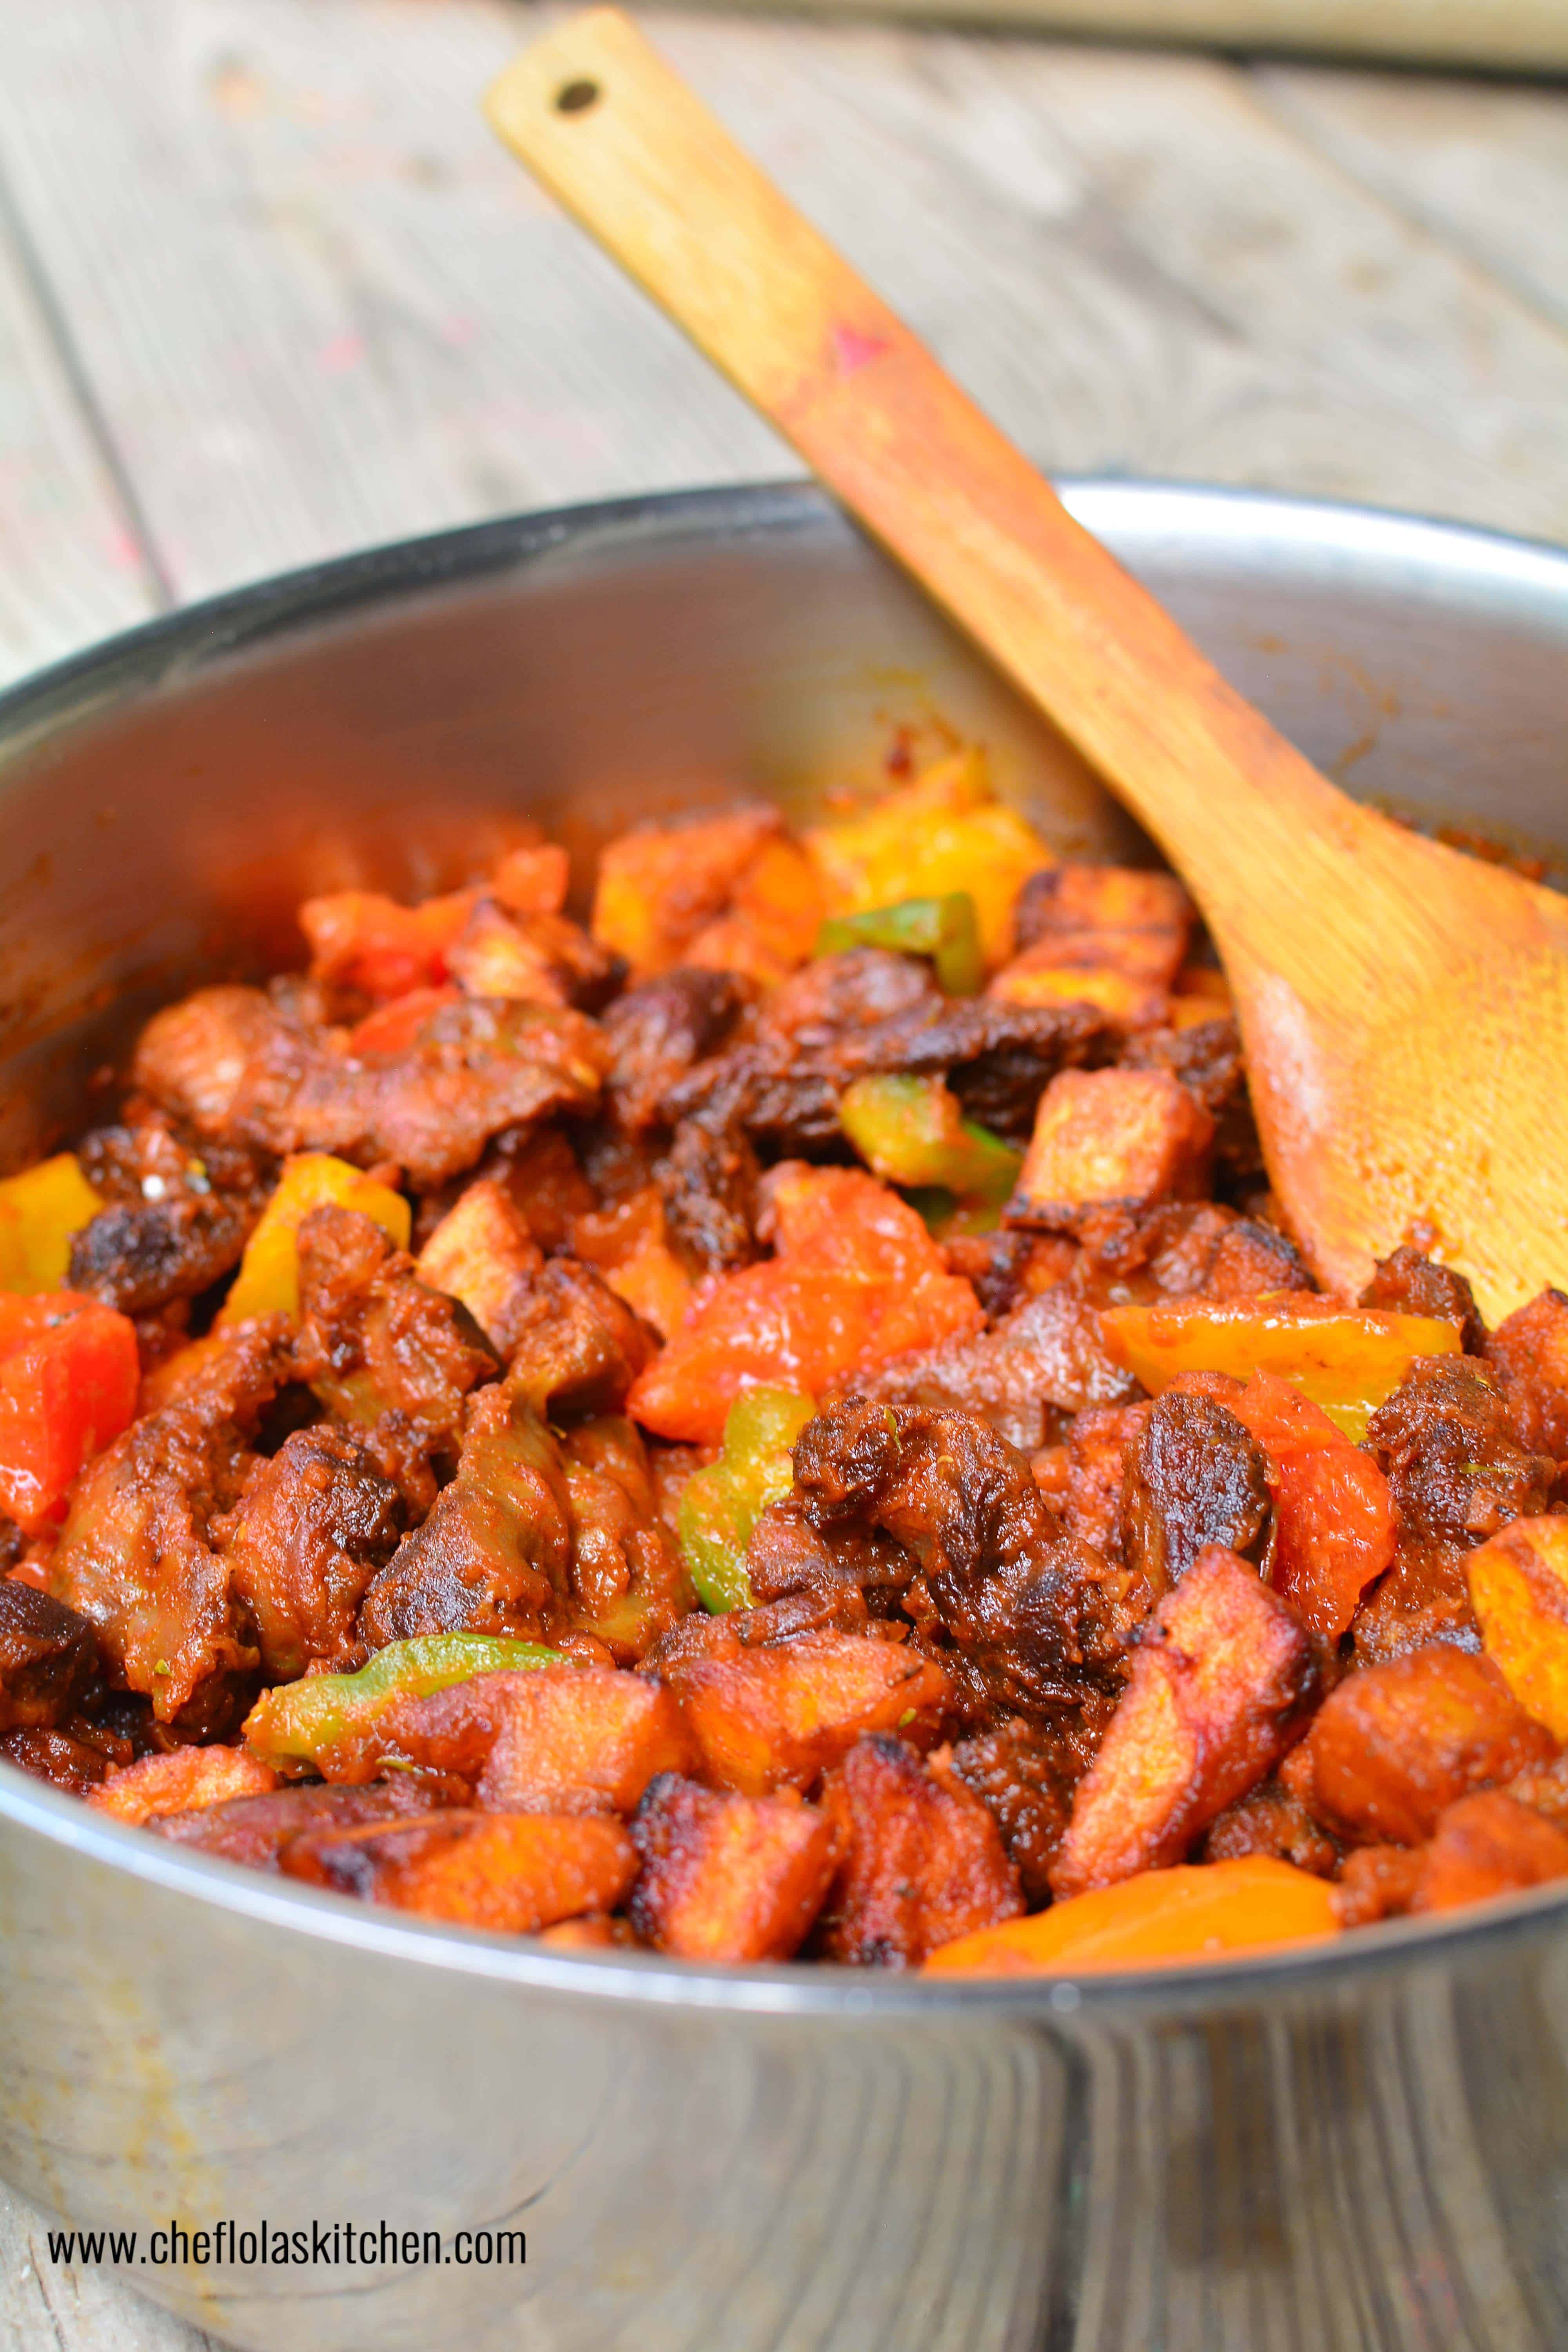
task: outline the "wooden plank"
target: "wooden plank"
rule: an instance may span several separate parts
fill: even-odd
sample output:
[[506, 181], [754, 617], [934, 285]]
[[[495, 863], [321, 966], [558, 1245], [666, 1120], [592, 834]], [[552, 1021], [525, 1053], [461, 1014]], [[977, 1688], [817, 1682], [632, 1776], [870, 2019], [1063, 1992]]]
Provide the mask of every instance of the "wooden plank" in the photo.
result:
[[479, 119], [477, 97], [524, 30], [518, 19], [479, 0], [436, 7], [380, 0], [77, 0], [40, 12], [0, 90], [0, 143], [16, 191], [183, 595], [377, 540], [564, 498], [780, 469], [776, 445], [533, 193]]
[[[855, 0], [855, 13], [965, 22], [1108, 37], [1199, 43], [1232, 48], [1373, 58], [1473, 66], [1494, 71], [1562, 71], [1568, 68], [1568, 16], [1558, 0], [1379, 0], [1370, 7], [1365, 0]], [[800, 0], [813, 13], [833, 17], [845, 11], [845, 0]], [[741, 6], [767, 5], [770, 0], [738, 0]]]
[[163, 601], [153, 568], [119, 492], [111, 469], [12, 237], [0, 222], [0, 684], [5, 684], [83, 643], [148, 616]]
[[1362, 183], [1489, 271], [1559, 326], [1568, 326], [1568, 89], [1475, 84], [1446, 79], [1263, 66], [1254, 84], [1279, 116]]
[[110, 2273], [89, 2266], [75, 2268], [53, 2263], [47, 2252], [47, 2221], [28, 2202], [0, 2186], [0, 2338], [8, 2352], [219, 2352], [216, 2340], [141, 2299]]
[[1052, 465], [1160, 471], [1342, 495], [1568, 536], [1568, 338], [1506, 289], [1279, 128], [1237, 72], [1214, 62], [1031, 44], [847, 31], [804, 41], [794, 29], [657, 19], [656, 30], [703, 90], [1005, 425]]
[[[181, 594], [353, 545], [531, 503], [788, 469], [783, 451], [493, 145], [474, 108], [485, 79], [545, 17], [487, 0], [73, 0], [42, 14], [0, 90], [0, 152]], [[1053, 468], [1160, 472], [1345, 495], [1568, 536], [1568, 335], [1280, 127], [1226, 64], [867, 27], [657, 15], [654, 33], [765, 164], [918, 327], [1001, 423]]]

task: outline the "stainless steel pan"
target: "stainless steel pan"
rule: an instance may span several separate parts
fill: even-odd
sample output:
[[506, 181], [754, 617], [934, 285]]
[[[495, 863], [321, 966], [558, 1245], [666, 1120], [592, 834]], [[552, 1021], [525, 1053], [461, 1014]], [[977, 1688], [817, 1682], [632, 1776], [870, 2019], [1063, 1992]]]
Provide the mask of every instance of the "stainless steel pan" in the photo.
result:
[[[940, 1985], [822, 1969], [727, 1971], [553, 1953], [352, 1906], [159, 1844], [0, 1767], [0, 2173], [76, 2225], [209, 2227], [426, 2231], [525, 2230], [527, 2263], [131, 2265], [132, 2283], [220, 2335], [266, 2352], [507, 2347], [528, 2352], [1234, 2352], [1551, 2347], [1568, 2340], [1568, 1895], [1551, 1891], [1440, 1927], [1402, 1923], [1307, 1957], [1081, 1984]], [[990, 743], [1001, 779], [1067, 846], [1126, 845], [1126, 827], [1065, 753], [820, 499], [798, 487], [675, 496], [498, 524], [350, 560], [200, 607], [79, 658], [0, 702], [0, 988], [7, 1076], [0, 1149], [13, 1161], [62, 1131], [147, 1006], [202, 976], [290, 955], [289, 907], [309, 887], [439, 885], [496, 836], [498, 813], [531, 811], [583, 848], [629, 814], [763, 787], [791, 802], [878, 755], [892, 723], [943, 720]], [[1568, 556], [1469, 532], [1244, 495], [1099, 483], [1072, 492], [1074, 509], [1155, 586], [1232, 677], [1352, 789], [1502, 837], [1568, 846]]]

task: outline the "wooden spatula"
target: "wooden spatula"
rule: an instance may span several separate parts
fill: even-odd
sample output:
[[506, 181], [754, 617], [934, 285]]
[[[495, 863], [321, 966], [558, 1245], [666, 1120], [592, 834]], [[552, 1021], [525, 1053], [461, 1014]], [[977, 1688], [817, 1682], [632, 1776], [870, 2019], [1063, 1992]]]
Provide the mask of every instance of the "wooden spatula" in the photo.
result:
[[1510, 874], [1403, 831], [1341, 794], [1217, 674], [1156, 602], [1069, 516], [1040, 475], [951, 381], [928, 352], [755, 167], [622, 14], [601, 8], [576, 18], [521, 56], [489, 93], [488, 112], [503, 140], [799, 450], [816, 474], [1076, 746], [1163, 846], [1200, 904], [1236, 995], [1270, 1179], [1321, 1281], [1352, 1293], [1394, 1244], [1413, 1237], [1467, 1275], [1493, 1320], [1568, 1272], [1568, 902]]

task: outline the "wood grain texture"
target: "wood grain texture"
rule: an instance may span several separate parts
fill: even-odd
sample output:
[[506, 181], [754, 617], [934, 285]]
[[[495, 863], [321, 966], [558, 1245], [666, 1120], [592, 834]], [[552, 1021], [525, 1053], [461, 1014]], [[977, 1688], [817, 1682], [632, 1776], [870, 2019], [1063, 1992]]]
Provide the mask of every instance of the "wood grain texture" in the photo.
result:
[[1428, 78], [1262, 66], [1252, 76], [1253, 87], [1283, 121], [1424, 229], [1476, 263], [1559, 327], [1568, 327], [1568, 89], [1485, 85]]
[[50, 2261], [46, 2232], [52, 2224], [24, 2198], [0, 2187], [0, 2338], [8, 2352], [217, 2352], [215, 2339], [141, 2299], [110, 2273], [89, 2266], [69, 2269]]
[[[471, 0], [55, 0], [0, 84], [0, 157], [176, 588], [184, 596], [347, 547], [526, 504], [795, 469], [764, 430], [506, 163], [476, 116], [474, 95], [547, 15]], [[1028, 453], [1056, 470], [1130, 470], [1269, 484], [1568, 536], [1568, 334], [1289, 130], [1228, 64], [880, 28], [658, 15], [658, 40], [742, 138]]]
[[[1492, 70], [1561, 71], [1568, 63], [1568, 19], [1556, 0], [1380, 0], [1371, 7], [1363, 0], [860, 0], [857, 12], [1009, 25], [1038, 30], [1213, 44], [1218, 46], [1477, 66]], [[844, 0], [804, 0], [813, 11], [829, 16], [838, 14]]]
[[0, 685], [66, 653], [86, 640], [146, 618], [163, 601], [156, 575], [122, 499], [91, 416], [86, 412], [0, 205]]

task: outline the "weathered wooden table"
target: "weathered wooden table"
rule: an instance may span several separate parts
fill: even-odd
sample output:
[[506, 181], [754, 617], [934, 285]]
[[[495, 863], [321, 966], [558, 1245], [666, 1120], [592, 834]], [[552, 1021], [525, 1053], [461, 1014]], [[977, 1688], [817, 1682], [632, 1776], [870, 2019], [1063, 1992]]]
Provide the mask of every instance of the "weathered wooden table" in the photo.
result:
[[[500, 153], [476, 115], [476, 94], [542, 15], [509, 0], [55, 0], [11, 11], [0, 83], [0, 676], [10, 677], [186, 598], [354, 546], [542, 502], [798, 470], [790, 457]], [[655, 34], [769, 167], [1045, 467], [1208, 478], [1375, 501], [1568, 541], [1568, 90], [1197, 58], [1017, 39], [666, 15]], [[205, 2342], [97, 2273], [51, 2263], [40, 2218], [0, 2192], [0, 2341], [25, 2352], [194, 2352]]]

